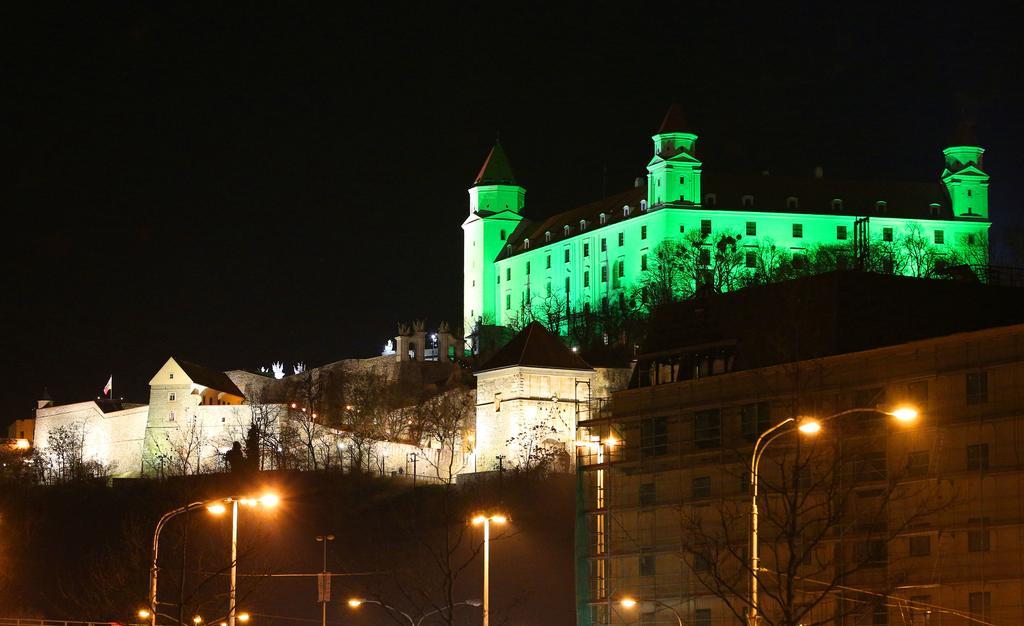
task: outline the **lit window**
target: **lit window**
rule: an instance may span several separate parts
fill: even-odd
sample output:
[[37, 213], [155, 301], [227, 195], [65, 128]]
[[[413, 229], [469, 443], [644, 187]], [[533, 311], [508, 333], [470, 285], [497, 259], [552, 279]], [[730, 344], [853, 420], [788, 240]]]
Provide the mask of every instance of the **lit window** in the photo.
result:
[[607, 223], [607, 217], [605, 213], [601, 213], [599, 216], [599, 221], [601, 225], [603, 225]]
[[625, 217], [629, 217], [630, 213], [630, 209], [629, 205], [625, 205], [623, 208], [623, 216]]
[[795, 238], [803, 238], [803, 228], [802, 224], [792, 224], [792, 236]]
[[944, 244], [944, 230], [935, 230], [934, 233], [934, 243], [939, 245]]
[[843, 225], [839, 225], [837, 228], [837, 240], [847, 240], [847, 226]]
[[884, 227], [882, 230], [882, 238], [884, 242], [893, 242], [893, 229], [890, 227]]
[[527, 237], [525, 240], [524, 238], [524, 249], [530, 249], [530, 241]]

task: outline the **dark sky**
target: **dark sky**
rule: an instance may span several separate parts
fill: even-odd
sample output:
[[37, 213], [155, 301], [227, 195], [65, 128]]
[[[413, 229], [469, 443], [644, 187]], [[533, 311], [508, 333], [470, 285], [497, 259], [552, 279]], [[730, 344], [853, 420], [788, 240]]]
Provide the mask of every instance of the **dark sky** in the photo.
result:
[[753, 8], [744, 3], [619, 3], [615, 9], [472, 3], [422, 3], [415, 9], [380, 3], [334, 3], [331, 12], [233, 3], [7, 3], [0, 11], [7, 51], [2, 66], [3, 143], [9, 158], [2, 186], [4, 214], [2, 340], [4, 383], [0, 398], [0, 423], [26, 415], [45, 384], [59, 402], [94, 397], [112, 372], [119, 395], [146, 402], [148, 379], [170, 354], [218, 368], [253, 368], [277, 358], [314, 364], [377, 352], [400, 320], [461, 318], [461, 222], [467, 214], [467, 189], [498, 131], [537, 216], [629, 187], [650, 158], [650, 136], [670, 102], [679, 101], [699, 136], [705, 170], [803, 172], [822, 164], [827, 176], [936, 180], [941, 168], [941, 150], [962, 115], [976, 121], [991, 178], [996, 236], [1020, 220], [1024, 139], [1019, 33], [1010, 32], [1011, 16], [983, 6], [869, 7], [862, 3]]

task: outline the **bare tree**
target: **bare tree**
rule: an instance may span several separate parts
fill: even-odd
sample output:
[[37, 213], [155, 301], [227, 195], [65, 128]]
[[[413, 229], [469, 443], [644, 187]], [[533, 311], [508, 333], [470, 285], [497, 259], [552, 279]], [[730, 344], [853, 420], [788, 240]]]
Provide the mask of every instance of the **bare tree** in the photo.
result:
[[429, 443], [438, 445], [438, 454], [432, 460], [428, 454], [425, 459], [434, 471], [439, 482], [444, 483], [451, 483], [457, 474], [465, 469], [465, 454], [470, 443], [467, 435], [470, 431], [469, 426], [475, 407], [475, 395], [471, 390], [457, 386], [432, 397], [420, 404], [417, 410], [423, 436]]

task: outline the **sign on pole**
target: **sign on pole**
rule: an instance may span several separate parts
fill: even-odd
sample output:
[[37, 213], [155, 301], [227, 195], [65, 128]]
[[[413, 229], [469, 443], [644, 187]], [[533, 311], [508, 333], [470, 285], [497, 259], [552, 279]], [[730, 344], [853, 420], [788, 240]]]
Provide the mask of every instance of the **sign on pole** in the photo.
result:
[[318, 601], [322, 603], [329, 602], [331, 601], [331, 574], [327, 572], [317, 574], [317, 579]]

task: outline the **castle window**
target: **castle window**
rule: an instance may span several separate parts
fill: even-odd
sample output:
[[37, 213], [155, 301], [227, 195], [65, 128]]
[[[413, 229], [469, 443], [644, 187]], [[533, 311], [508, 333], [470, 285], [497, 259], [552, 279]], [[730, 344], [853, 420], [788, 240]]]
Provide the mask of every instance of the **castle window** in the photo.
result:
[[507, 237], [506, 231], [505, 230], [501, 230], [500, 233], [500, 240], [505, 241]]
[[620, 232], [619, 234], [618, 232], [618, 246], [621, 246], [620, 247], [624, 245], [624, 233]]
[[601, 225], [603, 225], [607, 223], [607, 217], [605, 213], [601, 213], [599, 216], [599, 220]]
[[620, 279], [624, 276], [624, 260], [620, 259], [618, 262], [617, 274]]
[[934, 233], [934, 243], [939, 245], [944, 244], [944, 230], [935, 230]]
[[935, 203], [929, 204], [929, 215], [933, 217], [939, 216], [941, 209], [941, 205]]
[[972, 190], [968, 189], [967, 192], [967, 197], [972, 197]]
[[837, 228], [837, 240], [847, 240], [847, 226], [843, 225], [839, 225]]
[[893, 231], [892, 227], [884, 227], [882, 230], [882, 238], [884, 242], [893, 242]]
[[570, 277], [567, 276], [565, 279], [565, 291], [567, 295], [570, 291]]
[[582, 232], [586, 230], [586, 221], [584, 220], [580, 220], [579, 224], [579, 228], [580, 232]]
[[174, 374], [175, 373], [171, 372], [169, 374], [169, 379], [174, 379]]
[[887, 203], [884, 201], [877, 201], [875, 204], [876, 211], [881, 214], [886, 213], [887, 209]]
[[168, 420], [171, 421], [175, 421], [175, 413], [174, 411], [170, 411], [168, 415]]
[[679, 227], [679, 231], [680, 233], [684, 233], [685, 231], [685, 225], [682, 225], [682, 223]]
[[642, 254], [641, 257], [641, 271], [646, 271], [648, 268], [648, 259], [647, 254]]
[[524, 238], [524, 249], [528, 250], [529, 248], [530, 250], [530, 241], [527, 237], [525, 240]]
[[172, 402], [175, 401], [176, 397], [176, 393], [172, 392], [168, 394], [168, 401]]
[[506, 280], [511, 280], [511, 267], [507, 267], [509, 268], [506, 268]]
[[756, 268], [756, 264], [757, 258], [756, 252], [750, 251], [745, 252], [745, 266], [748, 268]]
[[797, 197], [791, 197], [786, 198], [786, 207], [790, 210], [794, 210], [799, 208], [799, 201]]
[[589, 243], [584, 242], [583, 247], [583, 256], [585, 257], [589, 257]]
[[602, 265], [601, 270], [601, 282], [603, 283], [607, 283], [608, 279], [608, 270], [607, 265]]
[[642, 224], [641, 229], [641, 239], [646, 241], [647, 237], [647, 226]]
[[706, 266], [710, 264], [710, 250], [705, 247], [701, 247], [698, 252], [698, 265]]
[[710, 235], [712, 231], [712, 225], [711, 220], [707, 219], [703, 219], [701, 222], [701, 234], [704, 236]]
[[550, 242], [551, 240], [551, 233], [550, 231], [546, 231], [545, 234], [545, 242]]
[[679, 178], [679, 183], [680, 185], [684, 185], [685, 183], [685, 177], [681, 176]]
[[753, 208], [754, 204], [754, 199], [752, 195], [744, 195], [741, 199], [741, 204], [743, 208]]
[[648, 208], [646, 199], [644, 199], [640, 201], [640, 210], [646, 212], [647, 208]]
[[836, 198], [831, 201], [831, 207], [833, 211], [838, 211], [843, 209], [843, 203], [842, 199]]
[[568, 237], [570, 233], [570, 227], [566, 224], [563, 228], [563, 236]]
[[600, 245], [601, 249], [601, 252], [606, 252], [607, 250], [607, 244], [606, 239], [602, 238], [601, 241]]
[[715, 193], [710, 193], [705, 195], [705, 205], [710, 206], [716, 206], [717, 202], [717, 197]]
[[792, 224], [792, 236], [795, 238], [803, 238], [803, 228], [802, 224]]
[[623, 216], [625, 217], [629, 217], [630, 213], [630, 209], [629, 205], [625, 205], [623, 208]]
[[967, 244], [970, 245], [975, 245], [977, 240], [976, 239], [976, 235], [972, 233], [967, 235], [966, 240]]
[[531, 262], [528, 261], [526, 264], [526, 274], [528, 277], [531, 273]]
[[746, 224], [746, 236], [757, 236], [757, 227], [756, 222], [748, 221]]
[[505, 307], [506, 311], [511, 309], [511, 295], [510, 293], [506, 293], [506, 298]]
[[551, 267], [551, 256], [549, 253], [546, 257], [546, 269], [550, 269]]
[[567, 247], [564, 251], [564, 260], [566, 263], [570, 262], [570, 251]]
[[590, 283], [590, 279], [589, 278], [590, 274], [589, 270], [585, 270], [584, 273], [583, 280], [583, 284], [584, 288], [585, 288], [589, 287]]
[[497, 275], [497, 284], [500, 284], [501, 282], [501, 277], [500, 270], [499, 273]]

